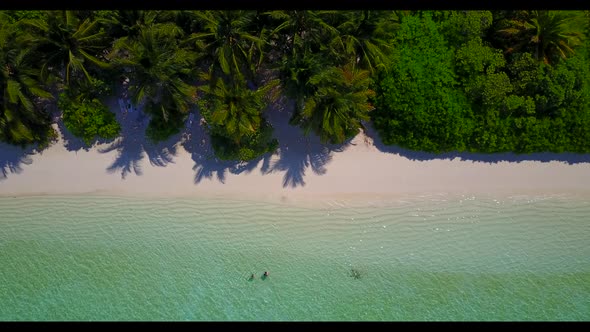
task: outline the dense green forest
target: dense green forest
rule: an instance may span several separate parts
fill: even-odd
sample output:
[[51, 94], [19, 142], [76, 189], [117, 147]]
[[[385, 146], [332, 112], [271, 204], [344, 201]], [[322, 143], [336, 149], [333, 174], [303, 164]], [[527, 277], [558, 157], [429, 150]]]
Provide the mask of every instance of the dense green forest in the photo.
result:
[[23, 146], [34, 144], [42, 150], [57, 136], [51, 125], [57, 111], [67, 129], [91, 146], [97, 139], [114, 139], [122, 130], [114, 113], [104, 103], [124, 89], [132, 102], [150, 117], [145, 135], [154, 142], [165, 140], [182, 130], [190, 113], [198, 110], [205, 120], [218, 159], [250, 160], [279, 146], [264, 115], [272, 104], [288, 100], [296, 105], [290, 123], [330, 143], [343, 143], [371, 121], [385, 144], [423, 151], [519, 152], [590, 152], [590, 40], [590, 11], [289, 11], [172, 11], [117, 10], [113, 11], [0, 11], [0, 104], [0, 141]]

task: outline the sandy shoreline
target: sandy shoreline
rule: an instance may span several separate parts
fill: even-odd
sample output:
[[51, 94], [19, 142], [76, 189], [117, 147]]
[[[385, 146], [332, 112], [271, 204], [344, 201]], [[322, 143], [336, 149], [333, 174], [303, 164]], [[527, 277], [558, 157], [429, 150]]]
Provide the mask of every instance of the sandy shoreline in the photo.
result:
[[87, 150], [83, 149], [80, 141], [65, 133], [58, 142], [39, 154], [0, 143], [0, 196], [92, 194], [142, 196], [211, 196], [269, 200], [279, 202], [295, 202], [363, 197], [390, 197], [427, 194], [472, 195], [488, 194], [523, 195], [567, 194], [590, 196], [590, 156], [570, 154], [541, 154], [520, 156], [509, 154], [490, 155], [458, 154], [433, 155], [384, 146], [370, 128], [367, 136], [362, 132], [348, 143], [340, 146], [321, 145], [316, 137], [304, 137], [298, 128], [289, 126], [287, 111], [274, 111], [269, 117], [280, 143], [280, 150], [276, 154], [243, 164], [216, 161], [211, 155], [211, 148], [197, 116], [184, 133], [156, 146], [146, 142], [142, 134], [147, 122], [136, 110], [135, 114], [117, 114], [123, 128], [123, 136], [112, 142], [99, 144]]

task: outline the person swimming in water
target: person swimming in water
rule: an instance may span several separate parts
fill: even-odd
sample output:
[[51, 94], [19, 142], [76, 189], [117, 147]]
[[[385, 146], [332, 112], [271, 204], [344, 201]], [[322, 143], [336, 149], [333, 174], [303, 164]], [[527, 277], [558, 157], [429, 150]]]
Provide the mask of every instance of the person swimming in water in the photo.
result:
[[251, 280], [255, 279], [255, 275], [256, 274], [252, 273], [249, 279], [250, 280]]
[[269, 272], [267, 271], [265, 271], [263, 275], [264, 277], [268, 277], [269, 276]]

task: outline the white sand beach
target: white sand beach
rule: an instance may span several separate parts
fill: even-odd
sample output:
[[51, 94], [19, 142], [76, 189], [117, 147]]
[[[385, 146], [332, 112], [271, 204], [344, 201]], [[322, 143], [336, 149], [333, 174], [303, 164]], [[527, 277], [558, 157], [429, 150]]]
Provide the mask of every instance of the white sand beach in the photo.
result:
[[[108, 195], [159, 196], [229, 196], [246, 199], [261, 199], [284, 202], [314, 201], [321, 197], [329, 198], [353, 199], [359, 195], [372, 198], [410, 195], [455, 194], [470, 195], [491, 194], [563, 194], [590, 195], [590, 155], [544, 153], [529, 155], [501, 154], [489, 155], [462, 153], [450, 153], [439, 155], [409, 151], [396, 147], [384, 146], [371, 128], [367, 134], [362, 132], [348, 143], [340, 146], [322, 145], [314, 135], [305, 138], [300, 129], [288, 125], [288, 110], [267, 113], [280, 144], [280, 150], [275, 154], [248, 163], [220, 162], [213, 158], [208, 138], [197, 115], [184, 132], [165, 143], [155, 146], [147, 142], [142, 134], [147, 123], [140, 112], [117, 115], [123, 126], [122, 136], [114, 141], [96, 145], [85, 151], [79, 141], [66, 132], [59, 141], [41, 153], [35, 153], [0, 143], [0, 196], [62, 194], [66, 195], [91, 193]], [[114, 100], [112, 109], [118, 109]]]

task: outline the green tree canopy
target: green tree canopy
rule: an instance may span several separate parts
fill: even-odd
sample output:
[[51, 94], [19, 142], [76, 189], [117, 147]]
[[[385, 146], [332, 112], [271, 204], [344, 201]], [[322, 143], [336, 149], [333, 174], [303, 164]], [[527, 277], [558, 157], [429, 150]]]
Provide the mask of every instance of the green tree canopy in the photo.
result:
[[582, 12], [578, 11], [560, 11], [534, 10], [524, 14], [522, 18], [507, 19], [505, 23], [506, 27], [498, 30], [499, 33], [516, 38], [516, 43], [507, 50], [508, 52], [521, 51], [529, 51], [534, 54], [536, 60], [540, 60], [546, 63], [555, 63], [559, 58], [564, 59], [573, 54], [576, 47], [581, 45], [584, 38], [584, 33], [588, 24]]
[[32, 27], [38, 44], [38, 53], [42, 58], [43, 65], [41, 71], [41, 76], [48, 79], [50, 74], [57, 77], [68, 86], [72, 81], [80, 84], [85, 78], [88, 82], [92, 81], [87, 64], [105, 68], [109, 66], [103, 57], [109, 45], [106, 33], [100, 27], [100, 20], [88, 18], [82, 20], [78, 18], [76, 12], [67, 10], [50, 12], [45, 19], [29, 19], [21, 21]]
[[336, 27], [338, 32], [330, 43], [333, 56], [337, 58], [342, 59], [343, 63], [354, 61], [362, 68], [374, 73], [379, 69], [387, 69], [390, 58], [390, 53], [393, 46], [390, 42], [393, 38], [395, 31], [399, 26], [398, 18], [395, 12], [389, 11], [377, 11], [365, 10], [363, 11], [343, 11]]
[[453, 69], [453, 53], [438, 30], [429, 13], [424, 13], [423, 17], [412, 15], [404, 17], [395, 39], [396, 47], [393, 53], [392, 64], [388, 75], [383, 75], [379, 83], [379, 94], [377, 98], [377, 109], [372, 113], [375, 126], [386, 144], [397, 144], [413, 149], [432, 151], [465, 150], [465, 138], [471, 134], [472, 126], [469, 106], [462, 92], [458, 89]]
[[369, 111], [375, 109], [368, 100], [376, 94], [369, 87], [370, 82], [369, 71], [356, 68], [355, 63], [350, 63], [342, 67], [329, 67], [310, 78], [310, 83], [316, 87], [314, 93], [306, 99], [302, 112], [302, 126], [306, 132], [313, 131], [325, 142], [342, 143], [347, 139], [357, 134], [363, 120], [369, 120]]
[[144, 110], [153, 116], [150, 126], [157, 126], [156, 121], [170, 122], [170, 126], [176, 129], [163, 136], [156, 135], [160, 139], [166, 138], [173, 133], [178, 131], [184, 118], [196, 100], [196, 88], [193, 84], [191, 78], [196, 72], [195, 65], [196, 54], [187, 49], [180, 46], [184, 32], [173, 23], [159, 23], [143, 27], [137, 38], [122, 37], [115, 44], [113, 56], [113, 63], [123, 68], [130, 80], [129, 90], [133, 103], [137, 105], [144, 105]]
[[189, 41], [194, 41], [203, 58], [210, 64], [209, 71], [215, 76], [223, 74], [232, 76], [236, 79], [252, 79], [258, 65], [262, 60], [262, 46], [265, 42], [257, 32], [248, 31], [256, 14], [254, 11], [241, 11], [227, 10], [225, 11], [198, 11], [194, 14], [204, 22], [204, 31], [191, 34]]
[[34, 39], [31, 35], [23, 31], [0, 11], [0, 68], [3, 68], [0, 72], [0, 139], [7, 142], [24, 145], [36, 142], [43, 142], [47, 140], [49, 132], [53, 129], [49, 128], [49, 114], [43, 110], [41, 101], [51, 99], [52, 95], [44, 88], [39, 79], [39, 70], [35, 67], [36, 57], [33, 49]]

